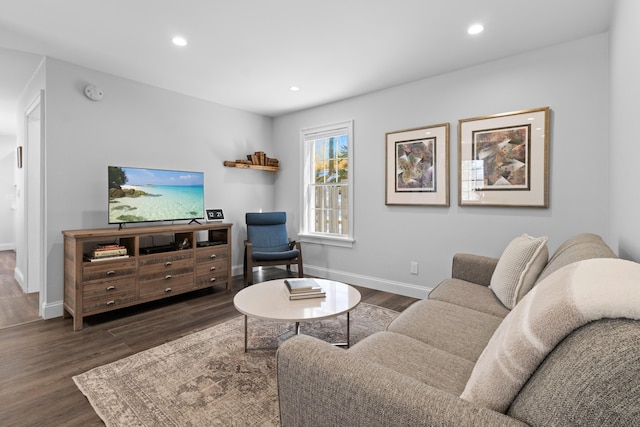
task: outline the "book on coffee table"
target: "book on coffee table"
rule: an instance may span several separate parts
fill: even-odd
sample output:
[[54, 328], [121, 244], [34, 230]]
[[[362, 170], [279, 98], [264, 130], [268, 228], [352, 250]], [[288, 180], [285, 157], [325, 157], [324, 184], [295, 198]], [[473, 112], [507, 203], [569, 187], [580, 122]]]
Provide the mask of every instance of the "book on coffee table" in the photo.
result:
[[318, 292], [322, 291], [322, 287], [314, 279], [308, 278], [300, 278], [298, 279], [285, 279], [284, 281], [287, 288], [290, 293], [303, 293]]
[[324, 291], [323, 291], [318, 292], [298, 293], [291, 294], [290, 292], [288, 295], [290, 300], [299, 300], [317, 298], [324, 298], [326, 295]]
[[314, 279], [304, 278], [299, 279], [285, 279], [285, 290], [290, 300], [296, 300], [314, 298], [320, 298], [325, 297], [325, 291]]

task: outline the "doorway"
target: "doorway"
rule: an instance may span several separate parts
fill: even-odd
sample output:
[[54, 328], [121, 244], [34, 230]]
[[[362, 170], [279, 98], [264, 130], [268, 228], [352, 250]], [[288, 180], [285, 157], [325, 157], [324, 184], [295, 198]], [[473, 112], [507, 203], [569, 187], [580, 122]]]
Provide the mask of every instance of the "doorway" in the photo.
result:
[[0, 329], [18, 325], [42, 319], [38, 313], [39, 301], [39, 293], [24, 293], [14, 275], [16, 251], [10, 250], [4, 250], [0, 252]]
[[26, 294], [39, 293], [37, 312], [39, 316], [43, 315], [42, 311], [43, 303], [46, 299], [44, 260], [44, 243], [45, 239], [44, 216], [43, 152], [44, 138], [44, 110], [43, 106], [44, 92], [42, 89], [24, 111], [24, 125], [23, 174], [24, 180], [23, 184], [22, 213], [20, 217], [23, 222], [23, 235], [20, 240], [23, 244], [17, 246], [16, 255], [16, 266], [23, 274], [21, 286]]

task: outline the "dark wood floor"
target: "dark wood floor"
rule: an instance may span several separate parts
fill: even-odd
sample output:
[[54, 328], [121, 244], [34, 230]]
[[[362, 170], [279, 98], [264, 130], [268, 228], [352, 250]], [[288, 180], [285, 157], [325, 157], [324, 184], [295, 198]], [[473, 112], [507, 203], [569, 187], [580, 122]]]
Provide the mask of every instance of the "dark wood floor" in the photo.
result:
[[15, 264], [15, 259], [16, 255], [14, 251], [0, 251], [0, 329], [7, 327], [34, 321], [40, 319], [38, 312], [39, 297], [39, 293], [33, 293], [25, 294], [14, 276]]
[[[232, 303], [234, 294], [242, 288], [242, 276], [234, 277], [232, 291], [218, 290], [204, 290], [162, 301], [124, 309], [111, 313], [86, 318], [82, 331], [73, 331], [71, 319], [58, 318], [33, 322], [0, 330], [0, 426], [98, 426], [103, 425], [84, 396], [75, 386], [72, 377], [83, 372], [217, 324], [239, 315]], [[416, 299], [359, 287], [363, 302], [402, 311]], [[274, 269], [256, 273], [255, 282], [284, 277], [286, 271]]]

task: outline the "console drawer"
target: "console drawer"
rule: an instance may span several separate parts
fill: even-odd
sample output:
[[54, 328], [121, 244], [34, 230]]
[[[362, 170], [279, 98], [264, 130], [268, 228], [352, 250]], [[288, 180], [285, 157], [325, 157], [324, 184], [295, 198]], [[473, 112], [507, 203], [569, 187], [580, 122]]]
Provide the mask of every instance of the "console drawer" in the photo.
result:
[[84, 283], [98, 282], [107, 280], [111, 280], [124, 277], [134, 277], [136, 269], [136, 264], [135, 260], [119, 261], [121, 260], [108, 260], [91, 263], [83, 266], [82, 273]]
[[213, 286], [227, 283], [228, 275], [226, 269], [224, 270], [218, 270], [214, 272], [210, 272], [206, 274], [196, 276], [196, 282], [195, 284], [196, 288], [201, 288]]
[[183, 250], [181, 251], [167, 252], [165, 253], [149, 255], [141, 255], [139, 258], [139, 264], [140, 268], [143, 268], [155, 265], [169, 265], [174, 264], [180, 261], [189, 260], [193, 259], [193, 250]]
[[86, 313], [98, 310], [114, 307], [136, 300], [135, 287], [135, 282], [133, 278], [122, 278], [115, 280], [110, 280], [105, 282], [86, 285], [83, 288], [83, 312]]
[[196, 262], [199, 263], [203, 262], [214, 261], [227, 260], [229, 256], [229, 251], [226, 245], [221, 245], [212, 247], [198, 248], [196, 251]]
[[194, 289], [194, 278], [193, 271], [191, 268], [187, 273], [170, 275], [158, 279], [143, 281], [139, 282], [139, 295], [141, 299], [151, 299], [163, 296], [168, 296], [172, 294], [176, 294], [188, 291]]
[[227, 261], [209, 261], [205, 263], [198, 263], [196, 267], [196, 275], [201, 276], [211, 274], [217, 274], [222, 273], [226, 275], [227, 273]]
[[153, 261], [140, 266], [139, 271], [139, 280], [142, 282], [150, 280], [162, 279], [168, 276], [180, 275], [189, 272], [193, 273], [193, 258], [191, 256], [178, 258], [168, 257], [161, 257], [153, 260]]

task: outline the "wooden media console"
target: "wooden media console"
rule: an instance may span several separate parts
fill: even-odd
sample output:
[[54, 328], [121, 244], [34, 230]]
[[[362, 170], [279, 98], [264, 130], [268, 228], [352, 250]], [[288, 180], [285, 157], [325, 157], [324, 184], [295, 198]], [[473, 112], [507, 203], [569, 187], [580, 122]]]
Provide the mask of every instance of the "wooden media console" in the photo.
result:
[[[212, 286], [224, 286], [227, 291], [231, 286], [231, 223], [208, 223], [204, 224], [100, 229], [68, 230], [62, 231], [64, 238], [64, 313], [73, 317], [73, 330], [82, 330], [84, 317]], [[113, 251], [108, 256], [103, 255], [107, 251]]]

